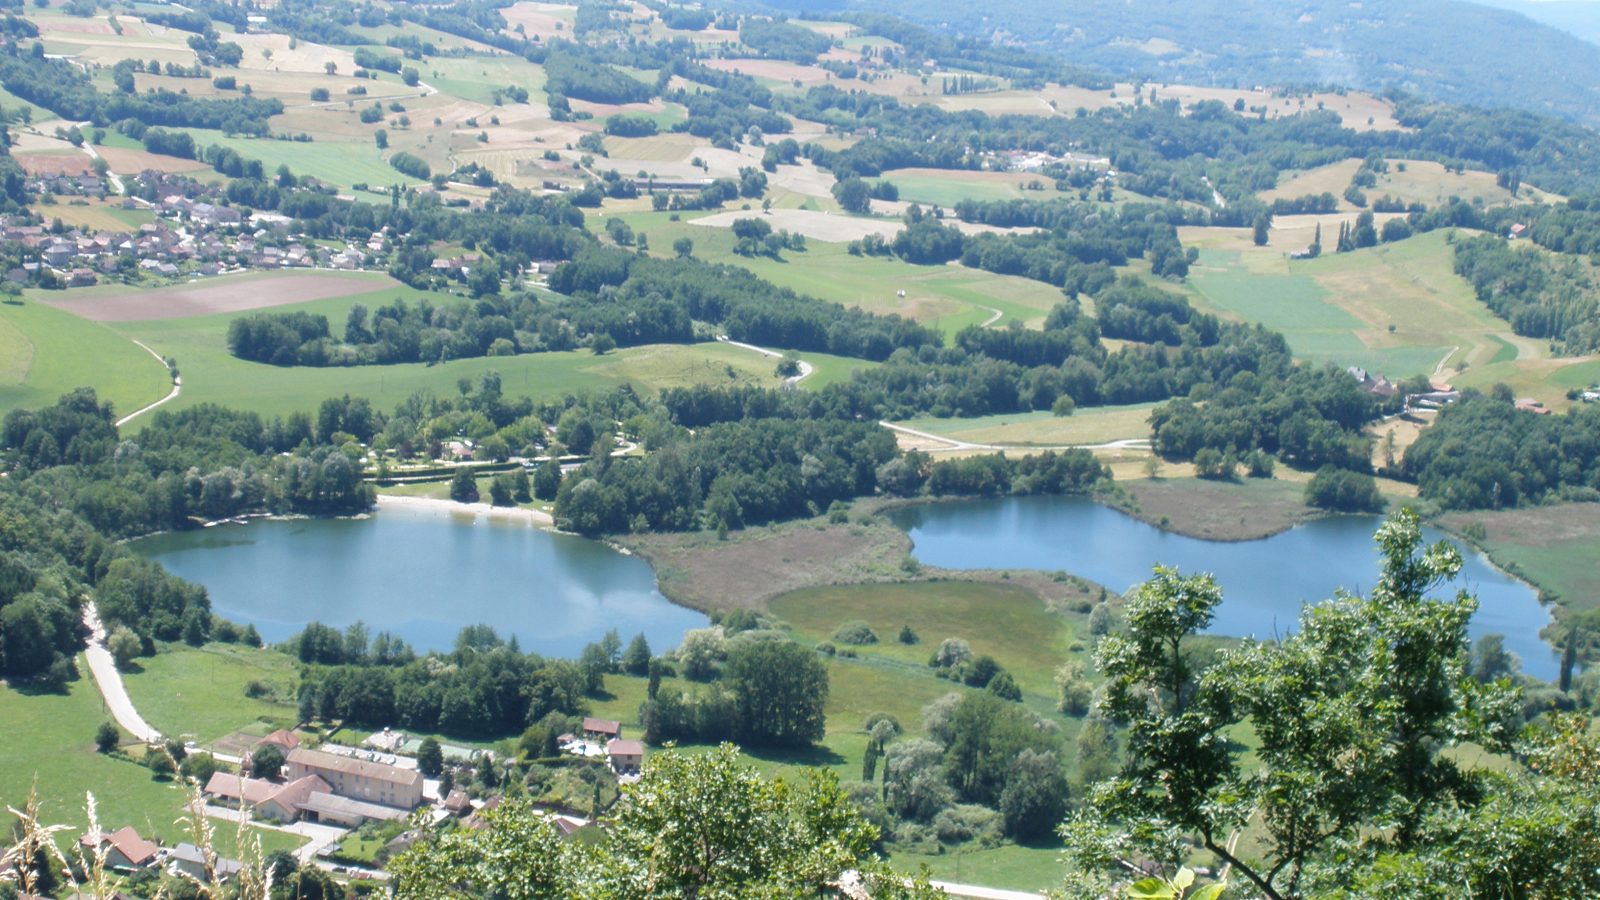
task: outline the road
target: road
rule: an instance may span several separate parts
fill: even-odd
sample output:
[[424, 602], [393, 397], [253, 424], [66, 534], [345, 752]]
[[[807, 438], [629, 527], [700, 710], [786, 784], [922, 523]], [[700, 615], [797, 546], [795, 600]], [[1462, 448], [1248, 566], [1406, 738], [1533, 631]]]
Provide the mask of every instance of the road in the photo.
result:
[[[181, 394], [181, 377], [173, 377], [173, 387], [170, 393], [161, 399], [138, 410], [116, 421], [115, 426], [120, 427], [138, 416], [172, 400]], [[135, 344], [148, 352], [166, 367], [166, 361], [151, 348], [137, 340], [132, 340]]]
[[[120, 195], [126, 195], [126, 190], [120, 176], [108, 169], [107, 174], [108, 179], [116, 189], [116, 193]], [[86, 138], [81, 147], [93, 160], [101, 158], [91, 142]], [[75, 124], [85, 135], [94, 127], [92, 122], [85, 122]]]
[[999, 889], [967, 884], [962, 884], [937, 881], [930, 881], [931, 885], [949, 895], [972, 898], [979, 900], [1043, 900], [1044, 892], [1024, 892]]
[[1038, 451], [1051, 450], [1060, 451], [1074, 449], [1105, 450], [1122, 449], [1148, 449], [1150, 439], [1123, 439], [1100, 444], [1059, 445], [1055, 446], [1008, 444], [984, 444], [968, 442], [946, 436], [933, 434], [909, 428], [880, 420], [880, 426], [902, 433], [950, 445], [950, 450], [1017, 450]]
[[[717, 339], [730, 345], [753, 351], [770, 358], [782, 358], [784, 354], [777, 351], [745, 343], [734, 341], [725, 337], [721, 337]], [[788, 385], [796, 385], [814, 372], [814, 367], [801, 359], [798, 363], [800, 370], [800, 374], [786, 378], [784, 383]]]
[[139, 740], [148, 743], [163, 741], [163, 736], [142, 719], [127, 694], [120, 674], [110, 653], [105, 646], [106, 634], [91, 601], [84, 606], [84, 623], [92, 633], [86, 649], [88, 664], [108, 709], [117, 723]]

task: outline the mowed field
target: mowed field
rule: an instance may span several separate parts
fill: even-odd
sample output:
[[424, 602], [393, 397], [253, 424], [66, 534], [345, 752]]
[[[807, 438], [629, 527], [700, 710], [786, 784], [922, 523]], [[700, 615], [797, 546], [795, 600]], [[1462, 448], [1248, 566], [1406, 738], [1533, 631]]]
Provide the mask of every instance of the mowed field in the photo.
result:
[[[297, 722], [295, 659], [277, 650], [249, 648], [239, 645], [211, 644], [201, 648], [176, 647], [138, 661], [136, 670], [124, 676], [127, 693], [144, 720], [164, 734], [208, 746], [215, 740], [257, 722], [270, 724], [274, 728], [292, 728]], [[246, 685], [255, 680], [273, 691], [267, 698], [255, 699], [245, 696]]]
[[781, 259], [740, 257], [732, 252], [736, 242], [730, 230], [693, 225], [691, 221], [670, 222], [668, 214], [644, 211], [619, 214], [637, 232], [647, 232], [653, 254], [668, 255], [675, 240], [684, 236], [694, 241], [694, 256], [705, 260], [741, 266], [770, 281], [802, 293], [881, 314], [896, 313], [922, 323], [935, 323], [950, 336], [963, 327], [992, 320], [999, 326], [1015, 320], [1039, 326], [1051, 307], [1063, 300], [1059, 289], [1044, 283], [951, 265], [917, 266], [893, 258], [849, 256], [846, 244], [809, 241], [805, 252], [783, 251]]
[[[281, 272], [243, 275], [147, 291], [114, 284], [60, 292], [30, 292], [29, 297], [0, 304], [0, 413], [15, 407], [37, 408], [80, 386], [92, 387], [125, 415], [164, 397], [172, 387], [164, 365], [134, 341], [178, 362], [183, 382], [181, 394], [162, 408], [175, 411], [209, 401], [270, 416], [314, 409], [324, 399], [346, 393], [370, 398], [385, 409], [420, 389], [451, 395], [458, 380], [493, 370], [501, 374], [508, 392], [546, 400], [629, 384], [644, 392], [700, 383], [779, 386], [775, 360], [725, 343], [631, 347], [596, 357], [586, 350], [457, 360], [431, 365], [405, 364], [343, 368], [279, 367], [238, 359], [227, 351], [227, 326], [240, 315], [265, 308], [325, 315], [337, 337], [352, 303], [365, 303], [370, 310], [400, 298], [413, 304], [424, 298], [437, 305], [465, 300], [451, 296], [415, 291], [377, 273]], [[876, 365], [868, 361], [808, 352], [804, 355], [815, 371], [801, 385], [813, 389], [848, 378], [852, 369]], [[134, 432], [147, 420], [142, 417], [124, 427]], [[305, 296], [323, 299], [289, 303]]]
[[[1452, 269], [1453, 255], [1446, 231], [1436, 231], [1391, 244], [1303, 261], [1288, 261], [1286, 249], [1309, 243], [1313, 223], [1295, 222], [1294, 231], [1274, 229], [1272, 244], [1256, 249], [1240, 229], [1181, 228], [1184, 244], [1201, 248], [1200, 265], [1191, 270], [1192, 300], [1227, 317], [1262, 323], [1285, 334], [1298, 358], [1360, 366], [1394, 379], [1433, 372], [1442, 365], [1453, 376], [1456, 364], [1485, 365], [1512, 346], [1520, 359], [1538, 359], [1546, 354], [1540, 344], [1514, 336], [1508, 323], [1493, 316]], [[1298, 217], [1322, 222], [1325, 246], [1331, 241], [1341, 217]]]
[[1120, 440], [1150, 437], [1149, 414], [1157, 403], [1141, 403], [1128, 405], [1079, 408], [1071, 417], [1056, 417], [1049, 410], [968, 418], [943, 418], [927, 417], [895, 423], [915, 430], [977, 444], [1014, 445], [1019, 447], [1100, 444]]
[[62, 395], [78, 387], [93, 387], [102, 400], [110, 400], [119, 414], [127, 414], [165, 396], [172, 389], [169, 374], [161, 361], [109, 328], [39, 302], [32, 297], [0, 301], [0, 413], [19, 407], [35, 408], [51, 404]]

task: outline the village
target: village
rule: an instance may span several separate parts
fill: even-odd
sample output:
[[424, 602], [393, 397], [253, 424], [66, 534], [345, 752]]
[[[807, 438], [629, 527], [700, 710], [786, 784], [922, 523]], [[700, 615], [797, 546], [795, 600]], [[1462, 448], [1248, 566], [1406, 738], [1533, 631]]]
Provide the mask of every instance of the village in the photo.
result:
[[[203, 786], [204, 814], [220, 824], [247, 823], [293, 834], [307, 841], [293, 853], [298, 862], [361, 881], [385, 881], [382, 863], [411, 845], [423, 825], [485, 830], [492, 824], [486, 815], [505, 800], [506, 790], [485, 788], [485, 784], [507, 785], [516, 759], [499, 758], [491, 751], [455, 746], [386, 729], [369, 735], [359, 747], [317, 742], [313, 731], [279, 729], [256, 740], [237, 757], [217, 752], [210, 758], [220, 765]], [[247, 864], [227, 857], [208, 860], [203, 849], [185, 841], [166, 846], [130, 825], [111, 831], [89, 832], [79, 839], [86, 854], [103, 853], [107, 869], [136, 880], [158, 877], [162, 873], [227, 882]], [[561, 755], [604, 765], [619, 784], [637, 782], [643, 763], [643, 743], [624, 738], [621, 723], [587, 716], [577, 734], [567, 733], [556, 738]], [[565, 838], [596, 824], [598, 812], [536, 802], [550, 827]], [[369, 839], [379, 835], [382, 845], [371, 860], [354, 860], [341, 844], [353, 837]], [[182, 752], [202, 752], [192, 745]]]

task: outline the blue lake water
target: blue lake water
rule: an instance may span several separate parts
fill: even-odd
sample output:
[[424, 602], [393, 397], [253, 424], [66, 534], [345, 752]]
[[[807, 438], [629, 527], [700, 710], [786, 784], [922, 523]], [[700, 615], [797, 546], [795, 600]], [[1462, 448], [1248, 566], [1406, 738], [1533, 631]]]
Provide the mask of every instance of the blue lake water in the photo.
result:
[[492, 624], [503, 638], [515, 634], [523, 650], [575, 659], [585, 645], [616, 627], [625, 641], [643, 631], [657, 653], [678, 644], [686, 630], [707, 626], [706, 616], [669, 602], [656, 588], [654, 573], [646, 562], [587, 539], [548, 532], [524, 523], [423, 510], [387, 508], [373, 517], [347, 520], [269, 520], [152, 537], [135, 542], [132, 548], [178, 575], [207, 587], [215, 611], [234, 621], [254, 624], [267, 642], [283, 641], [312, 620], [341, 628], [359, 620], [377, 631], [394, 632], [420, 651], [449, 649], [462, 626]]
[[[1225, 595], [1210, 631], [1220, 634], [1266, 638], [1294, 630], [1303, 605], [1330, 599], [1338, 588], [1365, 594], [1378, 579], [1380, 558], [1372, 537], [1382, 520], [1375, 516], [1338, 516], [1315, 520], [1268, 538], [1244, 542], [1211, 542], [1166, 532], [1084, 498], [1039, 496], [926, 504], [897, 509], [890, 515], [914, 540], [913, 554], [923, 563], [949, 569], [1021, 569], [1064, 570], [1121, 592], [1149, 577], [1154, 563], [1177, 567], [1182, 573], [1213, 572]], [[1521, 656], [1525, 673], [1551, 681], [1557, 676], [1558, 654], [1538, 636], [1551, 619], [1532, 588], [1503, 573], [1470, 548], [1463, 548], [1465, 563], [1459, 578], [1439, 592], [1446, 597], [1463, 587], [1476, 594], [1480, 607], [1469, 628], [1474, 638], [1489, 633], [1504, 634], [1506, 648]], [[1429, 543], [1446, 536], [1434, 529], [1424, 529]]]

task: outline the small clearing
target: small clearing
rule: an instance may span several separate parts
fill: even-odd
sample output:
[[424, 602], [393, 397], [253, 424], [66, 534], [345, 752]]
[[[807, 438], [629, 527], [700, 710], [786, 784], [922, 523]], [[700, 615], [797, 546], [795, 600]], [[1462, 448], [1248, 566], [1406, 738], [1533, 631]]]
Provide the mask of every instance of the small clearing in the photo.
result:
[[126, 294], [44, 299], [47, 304], [97, 322], [122, 322], [182, 318], [257, 309], [372, 292], [397, 283], [387, 279], [354, 278], [323, 274], [286, 274], [248, 278], [229, 277], [193, 285]]

